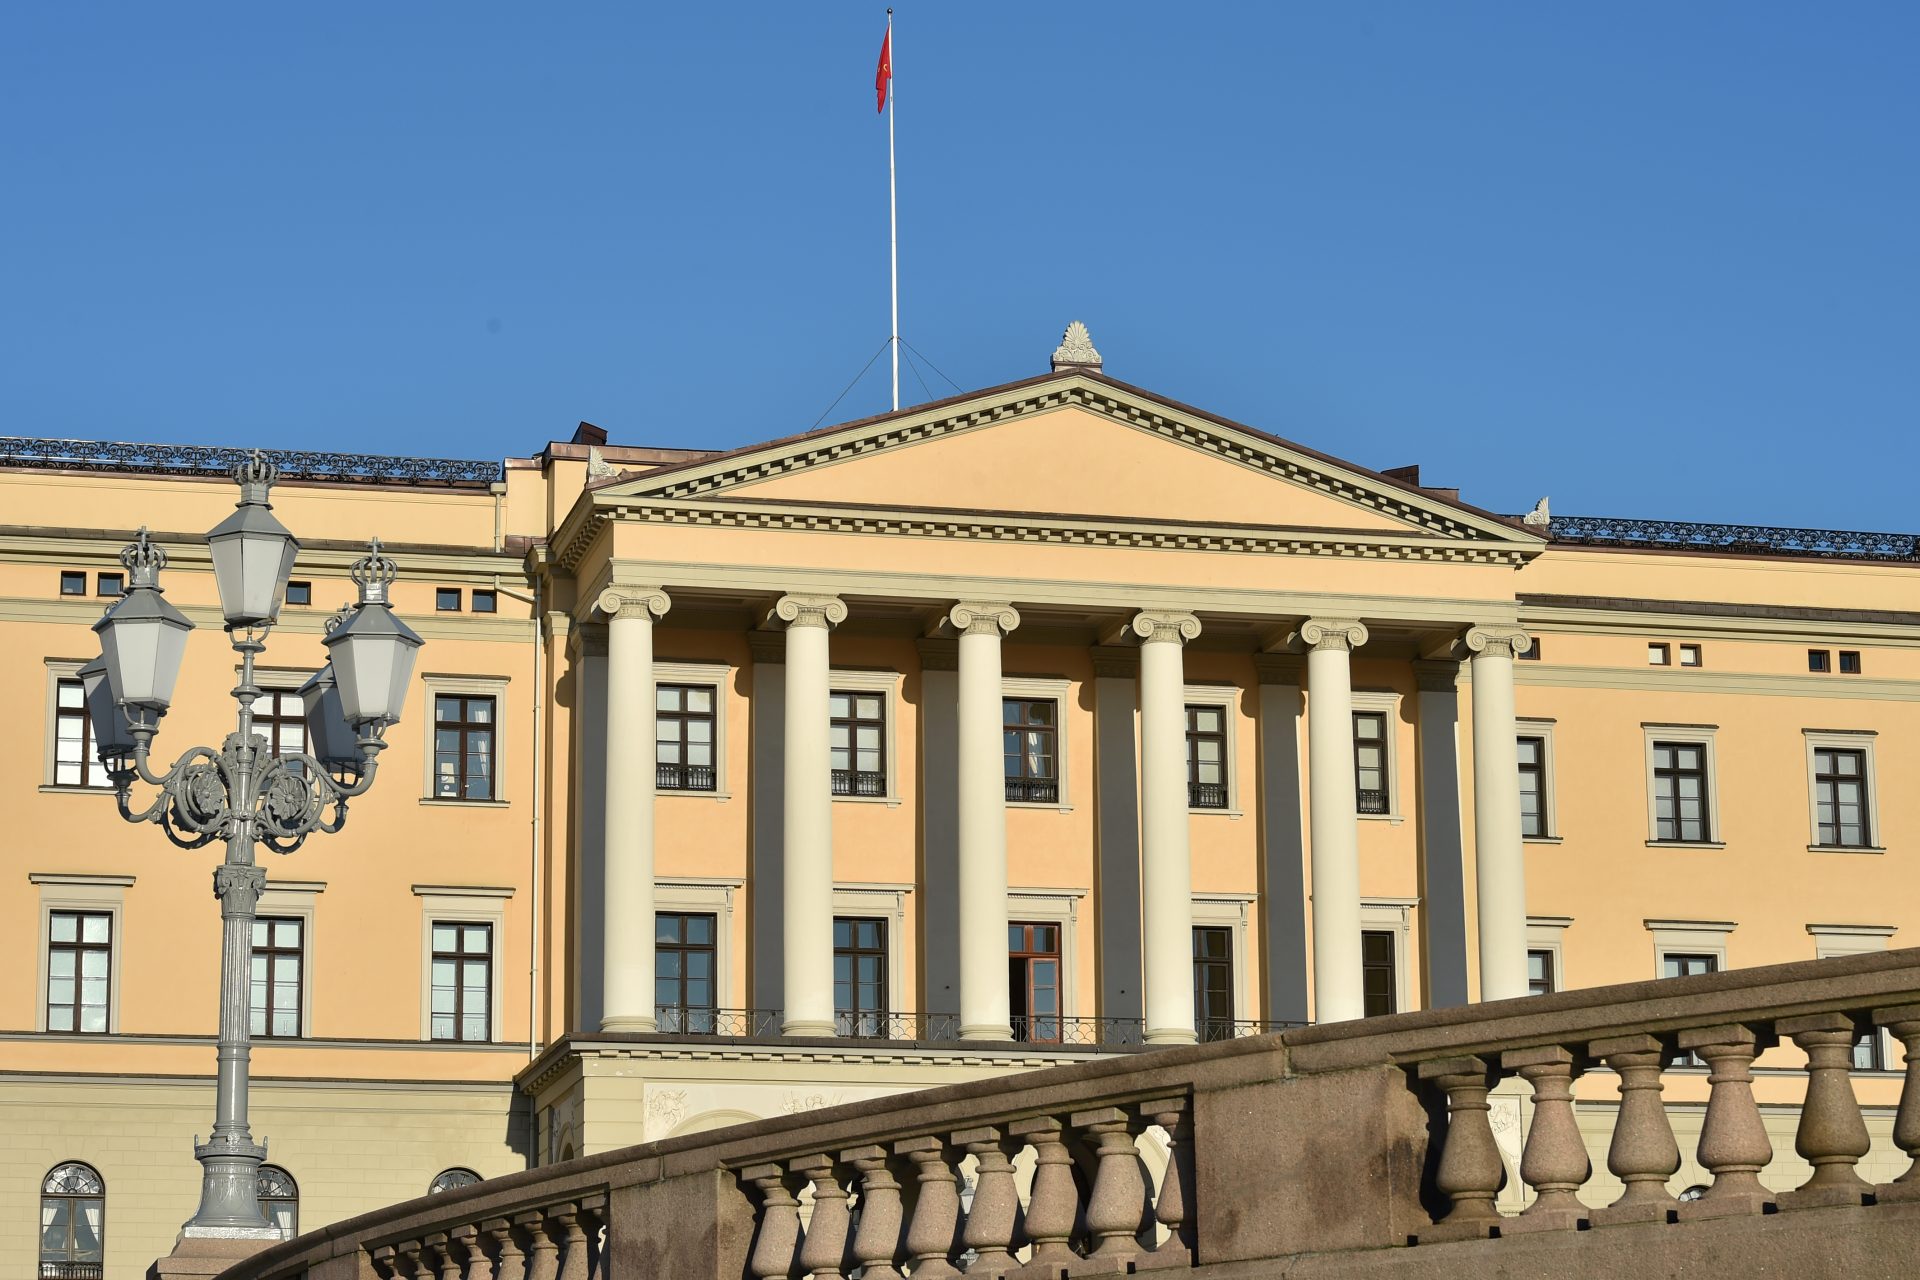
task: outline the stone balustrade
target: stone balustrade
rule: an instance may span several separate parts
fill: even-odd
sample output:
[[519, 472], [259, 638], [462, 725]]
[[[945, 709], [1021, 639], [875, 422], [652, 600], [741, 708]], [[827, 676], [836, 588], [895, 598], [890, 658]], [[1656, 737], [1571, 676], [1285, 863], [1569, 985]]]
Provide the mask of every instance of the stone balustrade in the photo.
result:
[[[1920, 1231], [1920, 1171], [1871, 1186], [1856, 1168], [1869, 1145], [1849, 1066], [1858, 1030], [1883, 1026], [1910, 1054], [1892, 1139], [1909, 1157], [1920, 1155], [1920, 951], [1902, 951], [1596, 989], [1298, 1029], [1211, 1045], [1182, 1046], [884, 1098], [608, 1152], [401, 1204], [282, 1243], [228, 1270], [230, 1280], [622, 1280], [631, 1274], [735, 1280], [1059, 1277], [1172, 1268], [1234, 1276], [1547, 1274], [1604, 1277], [1635, 1269], [1703, 1275], [1743, 1251], [1782, 1275], [1892, 1274], [1879, 1264]], [[1713, 1179], [1701, 1198], [1681, 1204], [1668, 1191], [1681, 1156], [1663, 1099], [1664, 1072], [1680, 1053], [1705, 1061], [1708, 1090], [1697, 1158]], [[1805, 1080], [1796, 1147], [1812, 1171], [1799, 1186], [1782, 1190], [1753, 1088], [1753, 1060], [1774, 1045], [1781, 1080]], [[1606, 1163], [1623, 1190], [1596, 1196], [1573, 1097], [1583, 1072], [1612, 1073], [1620, 1096]], [[1503, 1211], [1499, 1195], [1508, 1171], [1489, 1119], [1490, 1096], [1530, 1093], [1533, 1116], [1515, 1173], [1532, 1194], [1522, 1212]]]

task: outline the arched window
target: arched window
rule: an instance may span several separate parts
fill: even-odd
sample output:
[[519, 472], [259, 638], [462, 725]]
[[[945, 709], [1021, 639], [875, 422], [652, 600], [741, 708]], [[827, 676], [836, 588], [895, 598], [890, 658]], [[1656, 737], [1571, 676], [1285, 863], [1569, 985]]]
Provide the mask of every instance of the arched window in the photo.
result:
[[105, 1182], [93, 1167], [77, 1162], [67, 1162], [52, 1168], [43, 1184], [41, 1203], [41, 1240], [39, 1254], [39, 1275], [42, 1280], [102, 1280]]
[[476, 1184], [482, 1180], [480, 1175], [469, 1169], [454, 1166], [442, 1172], [434, 1178], [429, 1188], [429, 1194], [435, 1194]]
[[262, 1211], [270, 1224], [281, 1231], [284, 1237], [291, 1238], [298, 1233], [298, 1190], [296, 1182], [288, 1172], [278, 1166], [263, 1164], [257, 1172], [257, 1196]]

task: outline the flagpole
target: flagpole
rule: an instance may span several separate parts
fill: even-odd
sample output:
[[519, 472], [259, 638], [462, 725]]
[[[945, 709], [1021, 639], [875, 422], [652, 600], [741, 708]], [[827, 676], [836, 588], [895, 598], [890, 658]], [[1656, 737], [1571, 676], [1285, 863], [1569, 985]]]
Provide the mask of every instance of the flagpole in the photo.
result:
[[894, 107], [895, 89], [892, 72], [894, 48], [891, 43], [893, 11], [889, 6], [887, 25], [888, 66], [887, 101], [889, 151], [890, 267], [891, 317], [890, 344], [892, 355], [892, 407], [896, 412], [900, 407], [899, 384], [898, 254], [897, 211], [894, 142]]

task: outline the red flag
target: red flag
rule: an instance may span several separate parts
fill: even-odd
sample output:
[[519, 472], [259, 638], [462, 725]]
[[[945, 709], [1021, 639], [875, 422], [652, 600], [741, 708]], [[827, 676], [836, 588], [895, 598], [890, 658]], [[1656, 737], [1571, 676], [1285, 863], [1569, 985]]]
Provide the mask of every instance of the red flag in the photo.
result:
[[890, 41], [891, 36], [890, 25], [883, 41], [876, 72], [877, 111], [884, 112], [892, 73], [891, 66]]

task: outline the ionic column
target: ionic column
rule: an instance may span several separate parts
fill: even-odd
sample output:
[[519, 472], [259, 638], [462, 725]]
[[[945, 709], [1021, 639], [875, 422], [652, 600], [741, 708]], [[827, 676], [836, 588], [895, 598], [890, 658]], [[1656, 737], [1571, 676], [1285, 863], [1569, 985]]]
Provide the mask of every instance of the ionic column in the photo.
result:
[[602, 1031], [653, 1031], [656, 1026], [654, 998], [655, 882], [654, 829], [655, 792], [653, 626], [670, 608], [669, 596], [657, 587], [614, 586], [601, 593], [596, 606], [609, 618], [606, 694], [602, 964]]
[[1143, 863], [1142, 872], [1145, 1038], [1148, 1043], [1191, 1043], [1196, 1040], [1193, 999], [1191, 878], [1189, 840], [1189, 800], [1183, 655], [1184, 644], [1200, 634], [1200, 621], [1189, 613], [1148, 610], [1135, 615], [1130, 627], [1141, 640], [1140, 675]]
[[1473, 772], [1480, 999], [1484, 1002], [1528, 995], [1526, 900], [1518, 779], [1513, 667], [1514, 657], [1532, 647], [1529, 636], [1515, 628], [1473, 627], [1465, 634], [1465, 644], [1472, 653]]
[[1350, 653], [1369, 638], [1366, 626], [1352, 619], [1311, 619], [1302, 624], [1298, 639], [1308, 648], [1307, 665], [1310, 820], [1309, 824], [1314, 1011], [1315, 1020], [1322, 1023], [1360, 1018], [1364, 1007]]
[[963, 1039], [1007, 1040], [1011, 1037], [1006, 943], [1008, 878], [1006, 843], [1001, 640], [1020, 623], [1017, 611], [1009, 604], [962, 601], [950, 611], [948, 622], [959, 633], [957, 803], [960, 982], [960, 1034]]
[[831, 1036], [835, 1033], [832, 925], [833, 861], [829, 686], [829, 633], [848, 614], [844, 602], [834, 596], [786, 595], [775, 604], [775, 616], [787, 624], [784, 723], [784, 993], [783, 1035]]

